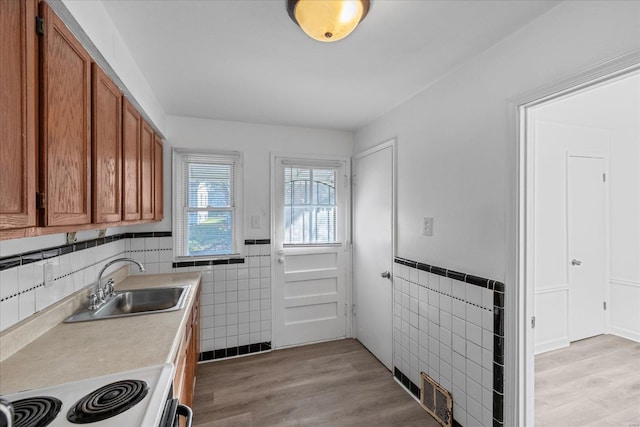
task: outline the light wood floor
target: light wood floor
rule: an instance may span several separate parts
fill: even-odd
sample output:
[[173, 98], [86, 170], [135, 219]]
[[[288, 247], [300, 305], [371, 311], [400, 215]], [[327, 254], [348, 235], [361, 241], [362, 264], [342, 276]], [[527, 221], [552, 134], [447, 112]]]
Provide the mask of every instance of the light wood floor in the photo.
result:
[[535, 427], [549, 426], [558, 427], [562, 426], [601, 427], [615, 426], [636, 427], [640, 426], [640, 344], [612, 335], [603, 335], [571, 343], [570, 347], [541, 354], [535, 357]]
[[224, 427], [231, 426], [254, 427], [271, 426], [404, 426], [439, 427], [438, 423], [425, 412], [416, 401], [393, 380], [391, 373], [356, 340], [346, 339], [337, 341], [311, 345], [229, 360], [198, 365], [196, 392], [194, 404], [194, 425]]

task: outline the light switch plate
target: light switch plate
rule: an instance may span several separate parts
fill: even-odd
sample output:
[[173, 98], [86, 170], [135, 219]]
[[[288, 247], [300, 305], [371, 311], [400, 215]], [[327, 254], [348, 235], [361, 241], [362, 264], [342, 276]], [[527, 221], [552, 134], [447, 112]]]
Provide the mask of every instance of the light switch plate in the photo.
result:
[[434, 220], [433, 217], [424, 217], [423, 226], [423, 235], [426, 236], [433, 236], [433, 224]]
[[52, 286], [54, 281], [53, 264], [51, 263], [46, 263], [43, 265], [44, 277], [44, 286], [47, 287]]

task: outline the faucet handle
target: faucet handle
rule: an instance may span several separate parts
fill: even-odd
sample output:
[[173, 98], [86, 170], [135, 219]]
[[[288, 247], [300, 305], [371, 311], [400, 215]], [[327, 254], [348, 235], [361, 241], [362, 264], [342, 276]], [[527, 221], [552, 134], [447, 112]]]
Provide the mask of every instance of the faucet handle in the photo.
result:
[[111, 297], [115, 295], [114, 286], [114, 280], [110, 277], [107, 282], [105, 284], [104, 289], [105, 297], [107, 298]]
[[105, 296], [104, 289], [102, 288], [98, 288], [95, 293], [97, 298], [99, 302], [104, 302]]
[[98, 295], [97, 297], [96, 293], [92, 293], [87, 297], [89, 300], [88, 309], [91, 310], [95, 310], [98, 306]]

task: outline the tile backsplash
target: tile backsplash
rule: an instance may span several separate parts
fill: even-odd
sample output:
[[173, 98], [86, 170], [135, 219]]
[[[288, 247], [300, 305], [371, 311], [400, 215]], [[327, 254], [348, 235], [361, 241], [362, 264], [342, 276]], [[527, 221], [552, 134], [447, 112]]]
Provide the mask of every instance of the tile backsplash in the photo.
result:
[[[106, 262], [119, 257], [130, 257], [141, 261], [145, 266], [145, 273], [139, 273], [136, 268], [131, 268], [131, 274], [149, 274], [179, 272], [198, 272], [202, 273], [201, 310], [201, 360], [209, 360], [270, 349], [271, 335], [271, 260], [269, 239], [246, 240], [242, 257], [206, 262], [173, 262], [171, 232], [150, 232], [146, 233], [126, 233], [82, 242], [26, 252], [0, 258], [0, 331], [5, 329], [83, 288], [94, 284], [100, 269]], [[54, 284], [44, 287], [44, 264], [52, 264]], [[114, 265], [114, 271], [122, 265]]]
[[[127, 239], [121, 236], [111, 236], [73, 244], [37, 250], [0, 258], [0, 331], [5, 329], [81, 289], [94, 283], [100, 270], [104, 264], [113, 259], [125, 256]], [[45, 287], [44, 272], [47, 264], [52, 270], [53, 282]], [[112, 271], [122, 266], [117, 265], [112, 267]]]

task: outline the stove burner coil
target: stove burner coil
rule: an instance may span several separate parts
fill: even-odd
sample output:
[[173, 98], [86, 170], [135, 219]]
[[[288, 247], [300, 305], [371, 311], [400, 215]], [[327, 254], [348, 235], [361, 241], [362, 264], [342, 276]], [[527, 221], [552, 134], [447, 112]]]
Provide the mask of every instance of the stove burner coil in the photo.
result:
[[76, 402], [67, 414], [68, 421], [77, 424], [85, 424], [104, 420], [124, 412], [138, 403], [147, 395], [149, 388], [146, 382], [138, 380], [124, 380], [108, 384], [98, 389]]
[[62, 403], [59, 399], [43, 396], [45, 397], [34, 397], [18, 400], [11, 403], [14, 409], [14, 416], [13, 425], [16, 427], [44, 427], [50, 424], [61, 410]]

